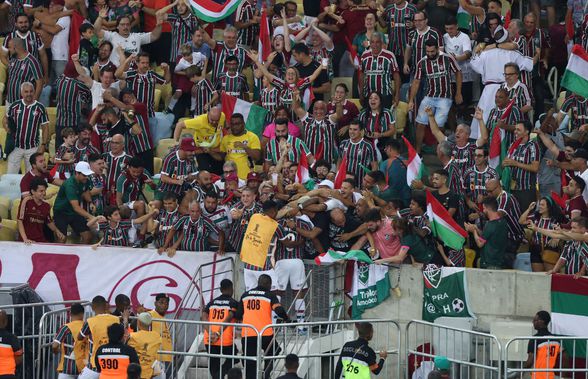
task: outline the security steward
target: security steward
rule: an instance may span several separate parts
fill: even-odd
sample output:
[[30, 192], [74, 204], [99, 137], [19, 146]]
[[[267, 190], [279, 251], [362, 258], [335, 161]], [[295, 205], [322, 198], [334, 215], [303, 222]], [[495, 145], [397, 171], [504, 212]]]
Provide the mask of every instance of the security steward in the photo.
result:
[[127, 368], [132, 363], [139, 363], [139, 359], [135, 349], [124, 343], [123, 340], [125, 333], [125, 328], [119, 323], [109, 325], [107, 332], [109, 342], [99, 348], [94, 355], [94, 362], [98, 373], [100, 373], [99, 379], [127, 379]]
[[358, 379], [370, 379], [371, 373], [378, 375], [382, 369], [387, 355], [386, 351], [379, 352], [380, 360], [376, 363], [376, 354], [373, 349], [368, 345], [373, 336], [373, 327], [371, 323], [363, 322], [357, 325], [359, 339], [345, 343], [343, 347], [336, 367], [335, 378]]

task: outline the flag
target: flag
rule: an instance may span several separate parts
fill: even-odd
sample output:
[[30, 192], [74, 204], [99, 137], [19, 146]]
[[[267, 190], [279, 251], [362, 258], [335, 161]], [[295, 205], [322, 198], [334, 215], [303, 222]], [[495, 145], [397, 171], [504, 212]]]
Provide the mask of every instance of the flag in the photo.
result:
[[78, 11], [73, 11], [71, 18], [70, 24], [69, 43], [69, 57], [74, 54], [78, 54], [79, 47], [81, 38], [81, 34], [79, 30], [81, 25], [84, 23], [85, 19]]
[[443, 241], [446, 246], [456, 250], [461, 250], [467, 237], [467, 233], [452, 217], [439, 201], [433, 196], [429, 190], [426, 190], [427, 214], [431, 224], [431, 230], [433, 235]]
[[269, 24], [266, 9], [264, 5], [261, 12], [260, 31], [258, 46], [259, 62], [265, 62], [272, 50], [271, 43]]
[[387, 265], [367, 264], [360, 261], [354, 261], [354, 274], [350, 293], [352, 300], [352, 319], [360, 319], [364, 310], [375, 307], [389, 297], [390, 287], [390, 282], [388, 273], [389, 269]]
[[349, 39], [346, 35], [344, 39], [345, 44], [352, 59], [354, 66], [358, 68], [359, 71], [361, 67], [360, 64], [360, 60]]
[[550, 195], [552, 199], [558, 206], [564, 210], [565, 210], [566, 206], [566, 201], [568, 196], [565, 193], [564, 196], [561, 196], [554, 191], [551, 191]]
[[335, 251], [335, 250], [330, 249], [326, 252], [321, 254], [314, 259], [317, 265], [327, 265], [343, 260], [352, 260], [362, 262], [369, 264], [373, 263], [371, 259], [364, 251], [360, 250], [351, 250], [348, 252]]
[[472, 21], [472, 17], [463, 7], [462, 9], [461, 4], [458, 9], [456, 19], [457, 17], [458, 28], [460, 29], [469, 30], [470, 28], [470, 22]]
[[[505, 191], [510, 192], [511, 188], [511, 181], [512, 167], [504, 167], [501, 172], [500, 178], [502, 186]], [[521, 138], [515, 140], [511, 146], [509, 147], [508, 152], [505, 156], [511, 157], [514, 152], [517, 148], [522, 142]]]
[[201, 20], [210, 23], [222, 20], [234, 13], [242, 0], [226, 0], [221, 4], [220, 4], [213, 0], [187, 0], [192, 9], [194, 14]]
[[[300, 100], [302, 108], [303, 108], [308, 111], [308, 110], [314, 101], [315, 98], [313, 90], [312, 85], [309, 85], [304, 91]], [[298, 81], [298, 82], [296, 86], [299, 88], [304, 84], [304, 78], [303, 78]]]
[[297, 169], [296, 182], [299, 183], [303, 184], [307, 182], [310, 178], [309, 173], [309, 166], [306, 154], [302, 151], [302, 154], [300, 155], [299, 162]]
[[402, 138], [408, 150], [408, 158], [406, 166], [407, 170], [406, 178], [408, 186], [411, 186], [413, 180], [421, 179], [424, 167], [420, 156], [416, 152], [414, 148], [406, 138], [403, 135]]
[[583, 97], [588, 97], [588, 54], [581, 45], [577, 44], [573, 46], [569, 60], [562, 80], [561, 85], [571, 91]]
[[469, 306], [467, 285], [465, 268], [457, 267], [439, 267], [435, 265], [428, 265], [423, 272], [424, 289], [423, 297], [422, 319], [431, 322], [440, 317], [475, 317]]
[[225, 114], [227, 121], [235, 113], [239, 113], [243, 115], [246, 129], [254, 133], [261, 138], [264, 126], [266, 114], [268, 113], [268, 110], [260, 106], [224, 93], [222, 93], [222, 110]]
[[[551, 277], [551, 332], [556, 335], [577, 336], [588, 336], [588, 278], [582, 278], [574, 279], [574, 276], [570, 275], [553, 274]], [[577, 339], [575, 345], [575, 357], [586, 358], [586, 343], [580, 343]], [[564, 349], [571, 355], [574, 350], [572, 345], [573, 341], [564, 341]]]
[[[506, 145], [505, 134], [504, 130], [494, 126], [491, 131], [489, 146], [489, 165], [496, 170], [500, 176], [502, 172], [502, 161], [506, 155], [508, 147]], [[515, 103], [516, 98], [513, 98], [508, 104], [500, 120], [505, 121], [509, 118], [510, 114]]]
[[347, 173], [347, 153], [345, 153], [338, 168], [334, 183], [334, 188], [336, 189], [340, 189], [344, 180], [346, 179]]

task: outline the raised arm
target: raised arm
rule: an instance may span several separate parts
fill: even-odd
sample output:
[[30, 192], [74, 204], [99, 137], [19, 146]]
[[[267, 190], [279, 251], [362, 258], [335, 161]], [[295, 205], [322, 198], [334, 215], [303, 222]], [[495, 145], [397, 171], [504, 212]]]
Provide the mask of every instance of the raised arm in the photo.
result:
[[478, 120], [479, 126], [479, 137], [476, 141], [476, 146], [481, 147], [485, 145], [489, 139], [489, 133], [483, 118], [483, 112], [480, 107], [476, 107], [474, 118]]
[[486, 13], [485, 12], [484, 8], [470, 4], [468, 0], [459, 0], [459, 5], [471, 15], [474, 16], [480, 15], [484, 15]]
[[102, 29], [102, 25], [103, 19], [105, 19], [106, 18], [108, 13], [108, 9], [106, 5], [100, 9], [99, 14], [94, 24], [95, 33], [100, 39], [104, 38], [104, 32]]
[[[264, 64], [258, 61], [258, 56], [252, 52], [251, 51], [247, 51], [247, 55], [260, 71], [267, 79], [269, 82], [273, 81], [276, 77], [268, 71]], [[270, 61], [274, 59], [277, 54], [276, 52], [272, 52], [268, 57], [268, 61]]]
[[126, 72], [128, 69], [129, 65], [132, 60], [136, 59], [136, 54], [131, 54], [130, 56], [126, 58], [122, 64], [118, 67], [115, 73], [116, 78], [122, 80], [126, 79]]
[[330, 36], [328, 35], [323, 31], [317, 27], [317, 23], [313, 21], [311, 25], [311, 27], [315, 33], [317, 33], [321, 39], [324, 43], [327, 50], [331, 50], [335, 47], [334, 46], [333, 42]]
[[428, 116], [429, 121], [429, 125], [432, 133], [435, 137], [439, 143], [440, 143], [446, 140], [446, 136], [445, 135], [440, 129], [435, 119], [433, 109], [430, 107], [426, 107], [425, 110]]

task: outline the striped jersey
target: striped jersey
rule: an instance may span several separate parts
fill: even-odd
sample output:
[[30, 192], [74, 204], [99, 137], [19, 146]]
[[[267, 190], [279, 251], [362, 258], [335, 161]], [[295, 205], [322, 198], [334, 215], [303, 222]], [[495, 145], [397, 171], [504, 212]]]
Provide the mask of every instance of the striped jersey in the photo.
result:
[[336, 158], [335, 135], [336, 137], [336, 125], [330, 120], [329, 116], [325, 116], [324, 120], [318, 121], [312, 116], [307, 113], [305, 117], [301, 119], [305, 133], [305, 142], [310, 151], [316, 159], [320, 158], [317, 154], [322, 143], [322, 159], [324, 159], [329, 162], [335, 162]]
[[93, 145], [89, 144], [85, 146], [79, 146], [79, 139], [74, 146], [75, 156], [76, 162], [85, 161], [83, 162], [88, 162], [88, 157], [92, 154], [98, 154], [100, 153]]
[[425, 32], [421, 33], [414, 29], [409, 32], [409, 37], [408, 43], [411, 47], [411, 60], [412, 64], [416, 66], [416, 63], [421, 61], [422, 58], [426, 56], [425, 42], [431, 39], [437, 42], [439, 47], [443, 47], [443, 40], [438, 32], [434, 28], [428, 27]]
[[[539, 229], [554, 230], [559, 223], [555, 220], [551, 218], [546, 218], [542, 217], [538, 219], [538, 220], [534, 218]], [[551, 248], [548, 246], [552, 238], [546, 235], [539, 233], [534, 233], [532, 239], [533, 237], [533, 243], [547, 249]]]
[[132, 221], [128, 220], [122, 220], [113, 226], [110, 222], [100, 222], [98, 225], [98, 229], [103, 235], [103, 239], [102, 244], [112, 246], [125, 247], [130, 245], [129, 230], [133, 225]]
[[339, 147], [339, 157], [347, 157], [347, 165], [346, 170], [347, 174], [352, 174], [357, 184], [358, 183], [362, 183], [363, 178], [368, 171], [371, 171], [371, 163], [377, 160], [375, 148], [373, 143], [361, 138], [358, 142], [353, 142], [349, 139], [342, 141]]
[[467, 169], [471, 168], [474, 164], [474, 155], [476, 147], [475, 143], [468, 142], [465, 146], [460, 147], [453, 143], [452, 156], [455, 163], [458, 167], [461, 173], [465, 173]]
[[[285, 229], [281, 223], [278, 223], [275, 231], [272, 237], [272, 241], [268, 249], [265, 261], [263, 267], [259, 267], [248, 263], [243, 262], [244, 264], [244, 268], [253, 271], [266, 271], [270, 270], [274, 268], [274, 264], [277, 259], [278, 252], [282, 249], [286, 248], [279, 242], [285, 239], [289, 238]], [[275, 252], [273, 247], [275, 243]]]
[[504, 89], [508, 92], [509, 96], [509, 100], [515, 99], [515, 104], [518, 108], [522, 108], [527, 105], [531, 105], [531, 96], [527, 86], [523, 82], [519, 81], [511, 88], [508, 88], [506, 82], [501, 84], [500, 88]]
[[477, 16], [472, 16], [470, 20], [470, 35], [472, 40], [476, 40], [481, 30], [484, 26], [486, 21], [486, 17], [484, 13], [484, 20], [481, 22], [479, 21]]
[[567, 241], [564, 246], [560, 259], [565, 261], [565, 274], [572, 275], [578, 273], [583, 265], [588, 265], [588, 246], [585, 242], [577, 241]]
[[219, 74], [226, 71], [225, 65], [225, 61], [228, 56], [236, 56], [238, 60], [238, 65], [237, 72], [241, 73], [246, 64], [250, 61], [249, 60], [246, 54], [246, 50], [241, 46], [237, 45], [234, 49], [230, 49], [226, 46], [224, 42], [218, 41], [212, 52], [212, 57], [213, 65], [211, 78], [217, 78]]
[[463, 180], [462, 176], [463, 172], [459, 168], [453, 157], [444, 168], [449, 174], [447, 181], [447, 186], [452, 193], [456, 195], [463, 194]]
[[[295, 137], [289, 134], [286, 141], [292, 148], [288, 150], [288, 161], [298, 163], [301, 155], [302, 154], [308, 155], [310, 152], [308, 148], [302, 139]], [[266, 147], [266, 153], [265, 160], [275, 166], [281, 157], [279, 145], [279, 142], [277, 138], [271, 138]]]
[[172, 37], [171, 45], [170, 62], [176, 63], [175, 62], [178, 56], [180, 56], [180, 47], [183, 45], [191, 42], [193, 33], [200, 27], [199, 22], [196, 16], [195, 16], [190, 12], [188, 12], [187, 16], [183, 17], [176, 13], [167, 13], [167, 21], [171, 26], [171, 39]]
[[6, 99], [8, 103], [16, 102], [21, 98], [20, 89], [21, 84], [25, 82], [30, 82], [34, 84], [38, 80], [43, 79], [43, 72], [39, 60], [29, 53], [24, 58], [20, 59], [14, 57], [10, 59], [8, 67], [8, 75]]
[[192, 95], [194, 110], [194, 115], [198, 116], [207, 113], [205, 105], [209, 103], [213, 96], [214, 90], [213, 86], [209, 79], [205, 78], [195, 83], [192, 89]]
[[389, 38], [389, 45], [388, 49], [397, 56], [403, 56], [405, 47], [408, 45], [409, 32], [406, 26], [406, 19], [412, 20], [417, 12], [416, 6], [408, 2], [404, 2], [404, 6], [400, 7], [396, 4], [391, 4], [387, 6], [384, 12], [383, 17], [386, 21]]
[[[533, 57], [537, 49], [541, 49], [541, 54], [543, 54], [544, 50], [551, 48], [550, 42], [549, 35], [545, 30], [536, 28], [531, 35], [525, 34], [524, 36], [527, 41], [527, 52], [526, 56]], [[534, 66], [532, 75], [535, 77], [539, 75], [539, 60]]]
[[306, 88], [311, 84], [308, 77], [301, 79], [298, 83], [294, 84], [288, 84], [282, 79], [275, 76], [271, 82], [279, 91], [279, 100], [278, 98], [279, 105], [283, 105], [288, 108], [290, 108], [292, 104], [293, 100], [293, 91], [296, 86], [299, 90], [302, 94]]
[[[221, 230], [226, 234], [228, 233], [230, 222], [231, 222], [229, 212], [227, 207], [223, 205], [218, 205], [214, 211], [210, 212], [203, 206], [201, 207], [202, 211], [202, 215], [206, 217], [210, 221], [220, 230]], [[210, 234], [213, 240], [218, 240], [218, 233], [214, 232]]]
[[130, 132], [130, 130], [126, 138], [129, 147], [128, 151], [133, 155], [142, 153], [153, 149], [153, 143], [149, 126], [148, 113], [146, 105], [143, 103], [137, 102], [132, 105], [135, 111], [135, 118], [141, 130], [141, 133], [137, 135]]
[[262, 88], [260, 92], [260, 103], [262, 107], [268, 110], [268, 117], [266, 117], [266, 123], [269, 123], [272, 118], [273, 120], [273, 115], [279, 103], [279, 91], [275, 86], [270, 86], [270, 88]]
[[[528, 57], [532, 59], [534, 54], [529, 55], [530, 51], [529, 51], [527, 39], [523, 36], [519, 35], [513, 39], [513, 43], [515, 43], [517, 47], [517, 51], [521, 53], [523, 56]], [[532, 86], [532, 81], [531, 72], [525, 70], [521, 70], [519, 75], [520, 81], [524, 84], [529, 88], [533, 87]]]
[[106, 191], [112, 193], [116, 192], [116, 184], [118, 179], [127, 168], [129, 162], [132, 157], [124, 152], [116, 156], [111, 153], [113, 152], [109, 152], [102, 155], [106, 165]]
[[23, 149], [30, 149], [38, 147], [40, 144], [40, 136], [41, 126], [49, 123], [48, 115], [44, 106], [40, 103], [36, 101], [28, 105], [22, 100], [18, 100], [13, 102], [8, 109], [6, 116], [14, 121], [15, 129], [15, 147]]
[[126, 84], [134, 93], [137, 98], [137, 101], [147, 105], [149, 117], [154, 117], [155, 113], [154, 105], [155, 97], [155, 89], [157, 84], [165, 84], [166, 80], [160, 75], [151, 70], [147, 71], [144, 75], [135, 70], [131, 70], [126, 72]]
[[35, 58], [40, 59], [39, 54], [39, 50], [45, 48], [41, 38], [37, 33], [30, 30], [24, 34], [21, 34], [17, 29], [8, 34], [5, 38], [2, 45], [3, 52], [8, 52], [9, 43], [12, 39], [17, 38], [24, 40], [25, 44], [25, 48], [28, 53], [32, 54]]
[[503, 190], [501, 194], [497, 198], [498, 206], [498, 210], [502, 212], [505, 219], [506, 219], [508, 227], [508, 240], [514, 242], [518, 242], [522, 240], [524, 236], [524, 232], [522, 227], [519, 223], [521, 212], [519, 204], [515, 197]]
[[90, 107], [92, 102], [92, 96], [89, 89], [81, 81], [62, 75], [56, 81], [57, 92], [56, 97], [56, 104], [57, 112], [56, 125], [63, 127], [77, 127], [83, 119], [82, 109]]
[[[246, 23], [251, 21], [255, 15], [256, 8], [257, 4], [257, 0], [245, 0], [240, 3], [235, 13], [236, 17], [236, 21]], [[248, 47], [252, 47], [254, 42], [259, 35], [260, 28], [259, 24], [254, 24], [247, 27], [238, 30], [238, 44], [244, 46]]]
[[572, 94], [564, 100], [561, 106], [560, 112], [566, 113], [570, 113], [570, 117], [569, 130], [577, 129], [582, 125], [588, 123], [588, 99], [581, 100], [576, 94]]
[[243, 203], [239, 201], [232, 208], [239, 209], [243, 209], [243, 215], [238, 219], [233, 219], [230, 228], [227, 238], [227, 240], [232, 248], [235, 249], [232, 251], [240, 251], [242, 243], [246, 230], [248, 223], [250, 219], [253, 214], [261, 212], [261, 206], [256, 202], [251, 206], [245, 210]]
[[176, 231], [180, 231], [183, 233], [182, 240], [179, 247], [180, 250], [189, 251], [209, 251], [210, 249], [209, 237], [211, 237], [213, 233], [218, 234], [220, 230], [208, 219], [204, 216], [200, 216], [197, 220], [192, 220], [190, 216], [187, 215], [182, 217], [175, 223], [173, 227]]
[[[526, 144], [521, 144], [510, 154], [510, 158], [524, 164], [530, 164], [535, 161], [539, 161], [540, 159], [539, 147], [536, 141], [529, 140]], [[514, 186], [513, 190], [528, 190], [535, 189], [537, 182], [537, 174], [519, 167], [511, 167], [512, 177], [511, 181], [514, 181]]]
[[[180, 160], [178, 150], [171, 150], [163, 160], [161, 174], [169, 177], [173, 179], [181, 179], [185, 178], [190, 174], [197, 172], [197, 165], [193, 159]], [[173, 192], [179, 195], [182, 194], [182, 186], [180, 185], [164, 183], [160, 181], [158, 190], [162, 192]]]
[[[176, 207], [175, 211], [169, 212], [164, 209], [160, 209], [159, 213], [155, 219], [158, 223], [158, 230], [157, 237], [154, 242], [157, 248], [164, 246], [166, 238], [170, 230], [182, 216]], [[176, 234], [172, 243], [176, 241], [178, 235]]]
[[[487, 119], [486, 124], [490, 136], [492, 136], [494, 128], [496, 125], [502, 118], [507, 108], [507, 107], [501, 109], [497, 107], [491, 110]], [[506, 125], [515, 125], [523, 120], [522, 112], [521, 112], [520, 108], [515, 105], [513, 105], [509, 114], [505, 121]], [[514, 132], [509, 131], [505, 130], [504, 137], [506, 141], [507, 146], [511, 146], [515, 139]]]
[[[65, 324], [60, 327], [55, 336], [54, 341], [59, 342], [61, 349], [61, 356], [60, 361], [63, 360], [60, 372], [67, 375], [71, 375], [75, 376], [79, 374], [74, 357], [74, 346], [77, 342], [77, 335], [72, 335], [72, 332], [68, 324]], [[82, 324], [82, 321], [73, 321], [76, 323]], [[80, 328], [83, 325], [79, 325]]]
[[453, 56], [440, 52], [439, 53], [436, 59], [430, 59], [426, 56], [418, 62], [416, 70], [415, 79], [420, 80], [427, 80], [426, 86], [427, 90], [426, 96], [436, 98], [452, 98], [452, 92], [451, 79], [452, 75], [461, 70]]
[[122, 202], [125, 203], [138, 200], [145, 183], [151, 181], [151, 177], [144, 172], [138, 178], [133, 178], [127, 170], [121, 173], [121, 174], [116, 181], [116, 193], [122, 193]]
[[249, 92], [249, 87], [246, 78], [241, 74], [230, 75], [227, 71], [219, 74], [216, 80], [215, 90], [220, 92], [224, 92], [227, 94], [241, 99], [245, 98], [244, 94]]
[[105, 196], [106, 180], [106, 176], [102, 174], [98, 175], [94, 173], [88, 177], [88, 181], [86, 182], [84, 190], [89, 191], [95, 188], [100, 188], [103, 190], [98, 194], [92, 196], [91, 202], [96, 208], [96, 212], [91, 212], [90, 204], [83, 200], [83, 208], [88, 212], [92, 214], [98, 215], [102, 214], [105, 206], [106, 201]]
[[[483, 171], [479, 171], [475, 165], [466, 170], [463, 176], [463, 184], [465, 191], [467, 195], [474, 203], [478, 203], [479, 195], [484, 197], [488, 195], [485, 186], [487, 181], [491, 179], [497, 179], [498, 175], [495, 169], [487, 165]], [[459, 172], [463, 172], [461, 168]]]
[[370, 108], [364, 108], [359, 112], [358, 118], [365, 128], [365, 134], [381, 133], [385, 132], [389, 130], [389, 125], [395, 124], [394, 114], [388, 109], [384, 109], [379, 113], [374, 113]]
[[364, 52], [361, 57], [361, 68], [363, 75], [362, 91], [365, 97], [370, 93], [375, 91], [384, 96], [392, 95], [392, 73], [400, 71], [394, 55], [391, 51], [383, 49], [377, 56], [374, 56], [371, 49]]
[[[68, 153], [72, 153], [75, 158], [75, 150], [73, 145], [69, 146], [62, 144], [56, 151], [54, 159], [59, 160], [63, 160], [64, 155]], [[57, 168], [57, 172], [61, 174], [66, 174], [64, 173], [72, 174], [74, 171], [75, 163], [68, 163], [70, 164], [60, 163], [56, 162]]]
[[334, 49], [329, 50], [323, 46], [316, 50], [314, 47], [309, 46], [309, 51], [310, 55], [318, 64], [322, 64], [322, 59], [328, 59], [328, 64], [327, 71], [329, 80], [332, 80], [334, 76], [334, 72], [332, 60], [333, 53]]
[[[283, 259], [302, 259], [304, 255], [305, 251], [305, 243], [295, 247], [286, 247], [282, 244], [278, 242], [275, 259], [276, 262]], [[286, 239], [292, 238], [290, 240], [294, 241], [299, 238], [303, 238], [294, 230], [288, 228], [287, 223], [285, 219], [280, 219], [279, 223], [283, 228]], [[295, 221], [297, 230], [298, 229], [310, 231], [313, 227], [312, 223], [300, 217], [296, 217], [294, 221]]]

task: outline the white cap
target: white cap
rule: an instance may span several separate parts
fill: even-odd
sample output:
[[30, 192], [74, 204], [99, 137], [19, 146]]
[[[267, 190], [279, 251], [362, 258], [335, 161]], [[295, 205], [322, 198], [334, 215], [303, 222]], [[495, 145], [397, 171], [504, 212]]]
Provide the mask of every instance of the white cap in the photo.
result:
[[317, 185], [320, 186], [326, 186], [331, 189], [334, 189], [334, 183], [330, 180], [326, 179], [322, 181]]
[[94, 173], [91, 169], [88, 162], [80, 161], [82, 162], [78, 162], [75, 167], [75, 171], [80, 173], [86, 176], [89, 176], [93, 174]]

